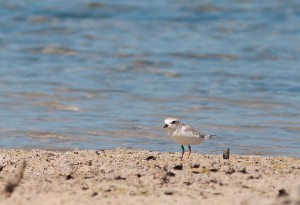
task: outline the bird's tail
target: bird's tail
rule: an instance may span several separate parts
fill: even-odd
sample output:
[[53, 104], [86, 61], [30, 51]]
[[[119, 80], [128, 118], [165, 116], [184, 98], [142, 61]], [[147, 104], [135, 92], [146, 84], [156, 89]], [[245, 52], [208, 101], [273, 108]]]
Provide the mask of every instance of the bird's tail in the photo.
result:
[[205, 134], [204, 139], [208, 140], [213, 138], [213, 137], [217, 135], [206, 135]]

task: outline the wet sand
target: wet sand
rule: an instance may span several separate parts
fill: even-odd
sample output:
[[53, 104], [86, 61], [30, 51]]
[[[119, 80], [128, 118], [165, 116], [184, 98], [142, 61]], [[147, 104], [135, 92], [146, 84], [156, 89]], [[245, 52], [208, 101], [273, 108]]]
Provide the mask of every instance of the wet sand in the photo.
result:
[[[172, 153], [164, 153], [142, 150], [120, 149], [109, 150], [79, 150], [60, 152], [56, 151], [4, 149], [0, 150], [0, 204], [88, 204], [170, 204], [240, 204], [244, 205], [265, 204], [300, 204], [300, 159], [289, 157], [272, 157], [231, 155], [230, 160], [225, 160], [219, 155], [204, 155], [192, 152], [191, 158], [180, 161], [180, 152]], [[9, 197], [4, 190], [8, 180], [15, 175], [14, 174], [22, 159], [25, 159], [27, 164], [20, 182]]]

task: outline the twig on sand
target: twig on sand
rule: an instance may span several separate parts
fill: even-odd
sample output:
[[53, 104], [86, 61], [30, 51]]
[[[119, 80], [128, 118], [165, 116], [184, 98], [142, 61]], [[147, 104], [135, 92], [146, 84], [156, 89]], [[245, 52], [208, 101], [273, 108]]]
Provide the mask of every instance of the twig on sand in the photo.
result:
[[4, 195], [6, 198], [10, 197], [13, 192], [18, 185], [20, 181], [23, 177], [23, 173], [25, 169], [26, 165], [26, 161], [24, 158], [19, 164], [16, 169], [14, 173], [8, 178], [7, 182], [3, 191]]

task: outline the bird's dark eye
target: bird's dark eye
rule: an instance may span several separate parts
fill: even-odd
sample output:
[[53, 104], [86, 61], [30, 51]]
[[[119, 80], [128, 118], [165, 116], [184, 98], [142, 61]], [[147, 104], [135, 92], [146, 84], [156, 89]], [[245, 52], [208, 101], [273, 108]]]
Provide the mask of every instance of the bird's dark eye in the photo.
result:
[[171, 124], [175, 124], [176, 122], [177, 121], [172, 121]]

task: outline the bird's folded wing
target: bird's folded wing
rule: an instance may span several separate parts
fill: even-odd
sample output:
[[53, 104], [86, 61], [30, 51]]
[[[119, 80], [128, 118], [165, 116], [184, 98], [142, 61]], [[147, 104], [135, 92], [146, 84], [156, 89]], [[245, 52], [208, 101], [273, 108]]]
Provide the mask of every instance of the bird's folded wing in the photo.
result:
[[191, 137], [195, 137], [200, 138], [198, 137], [204, 138], [204, 135], [200, 134], [196, 129], [191, 126], [187, 125], [183, 125], [181, 129], [176, 130], [173, 134], [173, 136], [178, 136]]

